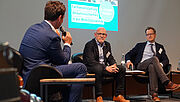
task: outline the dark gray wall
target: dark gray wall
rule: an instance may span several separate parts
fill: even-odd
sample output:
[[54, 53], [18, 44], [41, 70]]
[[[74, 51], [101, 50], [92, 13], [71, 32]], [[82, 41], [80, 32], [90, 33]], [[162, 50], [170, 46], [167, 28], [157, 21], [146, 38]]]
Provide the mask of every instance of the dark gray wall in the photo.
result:
[[[107, 40], [111, 43], [113, 54], [119, 65], [121, 58], [121, 53], [125, 53], [131, 49], [136, 43], [141, 41], [145, 41], [145, 37], [144, 30], [147, 26], [152, 26], [156, 28], [157, 32], [157, 37], [156, 41], [164, 45], [171, 63], [173, 65], [173, 69], [177, 69], [178, 61], [180, 58], [180, 36], [179, 32], [180, 28], [180, 0], [119, 0], [119, 32], [108, 32], [108, 36]], [[35, 23], [43, 21], [44, 7], [47, 0], [0, 0], [0, 41], [3, 42], [8, 41], [13, 48], [19, 49], [19, 46], [24, 34], [28, 27]], [[94, 37], [93, 33], [96, 31], [91, 30], [69, 29], [67, 27], [67, 15], [63, 24], [67, 30], [72, 34], [74, 46], [73, 44], [72, 49], [72, 53], [81, 52], [83, 51], [84, 46], [87, 41]], [[68, 0], [62, 0], [67, 5]]]

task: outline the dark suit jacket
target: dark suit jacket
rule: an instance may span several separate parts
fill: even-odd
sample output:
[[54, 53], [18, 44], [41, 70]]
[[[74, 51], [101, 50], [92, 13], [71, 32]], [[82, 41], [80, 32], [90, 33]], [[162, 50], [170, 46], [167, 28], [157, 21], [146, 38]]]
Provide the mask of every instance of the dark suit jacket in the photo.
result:
[[[96, 64], [100, 64], [99, 61], [99, 53], [97, 44], [95, 40], [96, 39], [92, 39], [92, 40], [86, 43], [83, 54], [83, 61], [86, 66], [89, 67], [95, 66]], [[112, 65], [116, 63], [116, 62], [113, 56], [112, 56], [110, 43], [106, 41], [105, 42], [105, 47], [104, 45], [103, 50], [105, 65], [101, 64], [105, 67], [104, 68], [108, 65]]]
[[52, 30], [49, 24], [46, 24], [48, 23], [44, 21], [40, 23], [33, 25], [29, 28], [25, 34], [20, 46], [19, 52], [21, 53], [24, 59], [24, 66], [22, 74], [23, 74], [23, 78], [26, 82], [27, 77], [28, 77], [31, 70], [35, 67], [41, 64], [47, 64], [52, 65], [50, 64], [57, 65], [62, 65], [67, 64], [70, 59], [71, 53], [71, 49], [70, 47], [66, 45], [62, 50], [61, 45], [61, 40], [59, 36]]
[[[128, 61], [126, 60], [131, 60], [131, 61], [135, 66], [136, 68], [137, 66], [137, 64], [140, 63], [141, 59], [142, 60], [144, 50], [147, 42], [143, 42], [141, 43], [137, 43], [135, 47], [128, 52], [125, 56], [125, 60]], [[160, 43], [155, 43], [156, 49], [156, 55], [158, 58], [161, 64], [162, 62], [163, 66], [167, 66], [165, 65], [169, 64], [169, 60], [166, 54], [166, 52], [163, 46], [164, 45], [158, 44]], [[161, 48], [162, 50], [162, 51], [160, 54], [159, 51]]]

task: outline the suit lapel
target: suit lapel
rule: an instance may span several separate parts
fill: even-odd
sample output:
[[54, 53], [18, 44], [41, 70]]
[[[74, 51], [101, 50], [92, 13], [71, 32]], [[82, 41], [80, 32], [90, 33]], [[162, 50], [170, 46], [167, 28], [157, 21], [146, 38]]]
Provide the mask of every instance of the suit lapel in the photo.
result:
[[105, 44], [103, 48], [103, 54], [105, 59], [106, 59], [106, 55], [108, 51], [106, 43]]
[[143, 55], [145, 48], [145, 47], [147, 43], [148, 42], [144, 42], [142, 45], [142, 47], [141, 54], [139, 55]]
[[160, 47], [157, 43], [155, 43], [156, 49], [156, 55], [159, 55], [159, 51]]
[[94, 52], [96, 56], [96, 58], [97, 56], [99, 60], [99, 53], [97, 44], [94, 38], [93, 40], [93, 45], [91, 46], [94, 46]]

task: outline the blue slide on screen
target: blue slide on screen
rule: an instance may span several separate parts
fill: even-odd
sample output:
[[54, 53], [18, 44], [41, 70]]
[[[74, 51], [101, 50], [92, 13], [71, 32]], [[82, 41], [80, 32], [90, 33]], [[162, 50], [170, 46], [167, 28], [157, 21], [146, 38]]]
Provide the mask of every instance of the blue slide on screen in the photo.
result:
[[88, 29], [96, 30], [99, 27], [103, 27], [108, 31], [118, 31], [118, 0], [68, 0], [68, 28]]

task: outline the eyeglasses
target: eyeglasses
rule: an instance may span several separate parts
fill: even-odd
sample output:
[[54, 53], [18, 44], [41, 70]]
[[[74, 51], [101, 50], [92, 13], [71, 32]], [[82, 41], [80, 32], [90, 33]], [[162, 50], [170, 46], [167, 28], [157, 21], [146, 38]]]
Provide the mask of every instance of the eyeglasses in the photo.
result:
[[150, 36], [156, 34], [154, 33], [148, 33], [150, 34], [146, 34], [146, 36]]
[[97, 33], [95, 34], [100, 35], [107, 36], [107, 34], [105, 33]]

